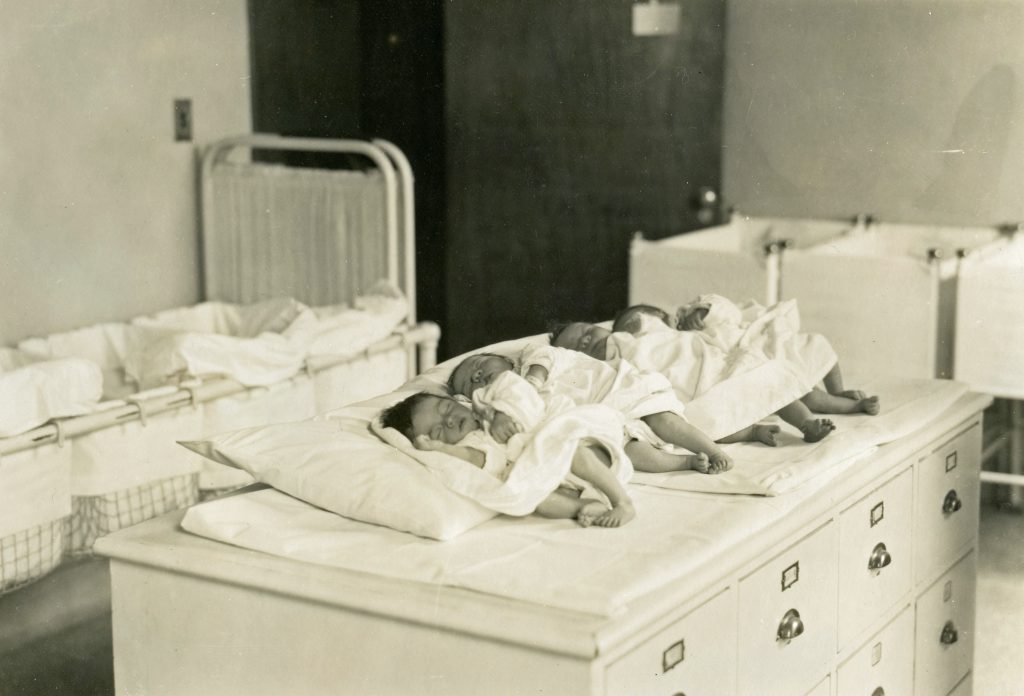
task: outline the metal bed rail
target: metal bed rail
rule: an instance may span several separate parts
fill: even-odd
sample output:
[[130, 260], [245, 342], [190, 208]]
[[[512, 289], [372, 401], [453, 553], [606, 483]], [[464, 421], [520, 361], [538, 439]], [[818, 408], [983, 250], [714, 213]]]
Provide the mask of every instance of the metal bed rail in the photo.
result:
[[[80, 416], [57, 420], [20, 434], [0, 439], [0, 457], [51, 443], [63, 445], [65, 440], [127, 422], [140, 421], [144, 424], [150, 416], [185, 408], [251, 390], [259, 390], [265, 387], [247, 387], [232, 378], [216, 378], [191, 380], [179, 386], [165, 386], [137, 394], [121, 401], [115, 401], [98, 411]], [[409, 364], [409, 376], [435, 365], [440, 328], [433, 322], [421, 322], [402, 331], [394, 333], [353, 356], [326, 356], [307, 361], [305, 372], [301, 371], [289, 379], [294, 380], [305, 374], [310, 375], [364, 357], [400, 348], [417, 349], [418, 364]]]

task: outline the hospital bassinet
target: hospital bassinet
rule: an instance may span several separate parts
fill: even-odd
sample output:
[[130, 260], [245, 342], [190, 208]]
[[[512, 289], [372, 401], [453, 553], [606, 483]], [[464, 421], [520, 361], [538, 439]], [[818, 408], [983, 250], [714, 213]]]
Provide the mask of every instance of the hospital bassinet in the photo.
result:
[[781, 253], [785, 249], [799, 249], [841, 236], [854, 226], [848, 222], [775, 218], [751, 218], [734, 213], [727, 224], [655, 241], [648, 241], [639, 234], [633, 240], [630, 251], [629, 299], [631, 304], [646, 303], [670, 309], [685, 304], [701, 294], [714, 293], [736, 300], [752, 299], [767, 305], [778, 301]]
[[[3, 486], [15, 502], [0, 513], [0, 587], [6, 589], [42, 575], [65, 554], [88, 553], [96, 537], [197, 501], [200, 495], [245, 483], [237, 474], [203, 469], [200, 459], [175, 443], [234, 428], [308, 417], [320, 409], [332, 408], [389, 390], [434, 362], [439, 330], [432, 322], [416, 323], [412, 178], [408, 164], [396, 147], [384, 142], [296, 140], [264, 136], [232, 138], [209, 148], [204, 164], [204, 286], [211, 299], [232, 301], [231, 292], [239, 292], [246, 302], [262, 301], [267, 293], [330, 305], [329, 317], [345, 316], [341, 330], [352, 325], [344, 305], [356, 309], [376, 278], [386, 278], [405, 295], [399, 317], [389, 313], [386, 326], [378, 317], [357, 336], [336, 332], [295, 363], [295, 369], [269, 383], [250, 386], [220, 375], [175, 374], [169, 383], [140, 391], [141, 381], [126, 368], [134, 326], [198, 311], [191, 307], [120, 323], [115, 322], [25, 341], [19, 347], [34, 360], [77, 355], [99, 365], [103, 373], [103, 400], [91, 414], [61, 419], [0, 439], [0, 478], [18, 483]], [[221, 160], [223, 153], [245, 145], [286, 149], [323, 149], [358, 153], [376, 168], [357, 172], [290, 171], [291, 167]], [[44, 482], [61, 474], [63, 483], [25, 487], [27, 467]], [[288, 261], [290, 272], [267, 265], [269, 258]], [[212, 251], [227, 240], [232, 252], [225, 258]], [[300, 227], [290, 211], [308, 215]], [[301, 238], [301, 249], [281, 240]], [[34, 499], [48, 490], [47, 506]], [[229, 278], [230, 291], [217, 282]], [[226, 228], [241, 236], [229, 240]]]
[[973, 252], [1000, 239], [998, 229], [982, 227], [971, 228], [892, 224], [875, 224], [863, 232], [784, 254], [782, 265], [780, 298], [797, 298], [804, 330], [827, 335], [839, 356], [844, 373], [858, 376], [885, 375], [928, 378], [952, 376], [958, 274], [962, 260]]

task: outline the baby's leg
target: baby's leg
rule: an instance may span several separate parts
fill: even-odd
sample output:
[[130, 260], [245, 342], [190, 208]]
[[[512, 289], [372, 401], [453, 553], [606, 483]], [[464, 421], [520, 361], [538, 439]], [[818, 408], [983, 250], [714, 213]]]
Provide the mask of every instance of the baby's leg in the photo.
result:
[[863, 395], [857, 398], [838, 394], [831, 394], [819, 389], [815, 389], [800, 400], [814, 413], [839, 414], [864, 413], [875, 416], [880, 410], [879, 400], [877, 396], [865, 397], [862, 392], [845, 392], [844, 394], [856, 393]]
[[815, 419], [806, 405], [801, 400], [796, 400], [776, 412], [785, 422], [798, 428], [803, 433], [805, 442], [818, 442], [836, 428], [830, 419]]
[[556, 490], [541, 502], [533, 512], [539, 516], [552, 519], [573, 519], [577, 517], [586, 501], [582, 501], [578, 496], [571, 495], [561, 490]]
[[636, 440], [631, 440], [624, 448], [637, 471], [649, 473], [664, 473], [668, 472], [692, 470], [702, 473], [708, 473], [708, 456], [702, 453], [698, 454], [681, 454], [671, 453], [653, 446], [649, 443]]
[[823, 379], [823, 383], [827, 392], [833, 395], [840, 396], [855, 400], [861, 400], [868, 397], [863, 391], [857, 390], [845, 390], [844, 383], [839, 366], [837, 362]]
[[781, 430], [779, 426], [768, 424], [754, 424], [723, 438], [715, 441], [720, 444], [725, 444], [741, 442], [760, 442], [769, 446], [776, 446], [776, 436]]
[[609, 467], [610, 459], [603, 447], [593, 446], [579, 446], [574, 455], [571, 468], [572, 473], [590, 483], [607, 497], [612, 506], [610, 510], [593, 519], [594, 526], [615, 527], [623, 525], [635, 517], [635, 509], [624, 487], [611, 472]]

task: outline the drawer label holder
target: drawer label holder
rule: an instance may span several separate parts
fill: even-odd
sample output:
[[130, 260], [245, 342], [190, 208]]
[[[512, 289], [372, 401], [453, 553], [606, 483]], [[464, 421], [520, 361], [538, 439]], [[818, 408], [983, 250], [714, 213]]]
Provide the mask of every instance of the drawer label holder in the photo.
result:
[[870, 526], [874, 527], [884, 519], [884, 501], [881, 501], [871, 508], [870, 513]]
[[957, 467], [957, 451], [955, 450], [946, 456], [945, 461], [945, 470], [947, 473], [951, 471]]
[[663, 652], [662, 663], [662, 673], [666, 673], [683, 662], [685, 658], [685, 640], [680, 640], [670, 646]]
[[799, 579], [799, 561], [797, 561], [783, 570], [781, 576], [781, 587], [782, 591], [785, 591], [797, 583]]

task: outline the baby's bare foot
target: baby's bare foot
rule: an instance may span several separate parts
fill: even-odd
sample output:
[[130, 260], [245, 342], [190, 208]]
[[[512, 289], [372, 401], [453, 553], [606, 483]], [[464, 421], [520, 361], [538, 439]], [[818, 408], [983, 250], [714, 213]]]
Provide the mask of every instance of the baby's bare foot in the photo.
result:
[[732, 460], [723, 453], [719, 453], [711, 456], [709, 460], [708, 474], [717, 474], [728, 470], [732, 468]]
[[780, 431], [779, 425], [757, 424], [754, 427], [753, 436], [755, 440], [772, 447], [777, 446], [776, 436]]
[[709, 459], [707, 454], [703, 453], [689, 455], [683, 455], [683, 471], [688, 469], [707, 474], [709, 471]]
[[861, 400], [867, 397], [866, 393], [860, 390], [845, 390], [834, 395], [840, 396], [851, 399], [857, 401]]
[[860, 410], [869, 415], [877, 415], [880, 411], [879, 397], [875, 396], [858, 399], [857, 406]]
[[811, 443], [818, 442], [829, 434], [836, 427], [830, 419], [807, 419], [800, 427], [801, 432], [803, 433], [805, 442]]
[[578, 511], [575, 519], [582, 527], [588, 527], [594, 524], [595, 520], [605, 513], [609, 511], [609, 507], [599, 501], [593, 500], [583, 504]]
[[598, 517], [593, 522], [593, 526], [610, 527], [618, 527], [627, 523], [635, 517], [635, 509], [631, 503], [621, 503]]

